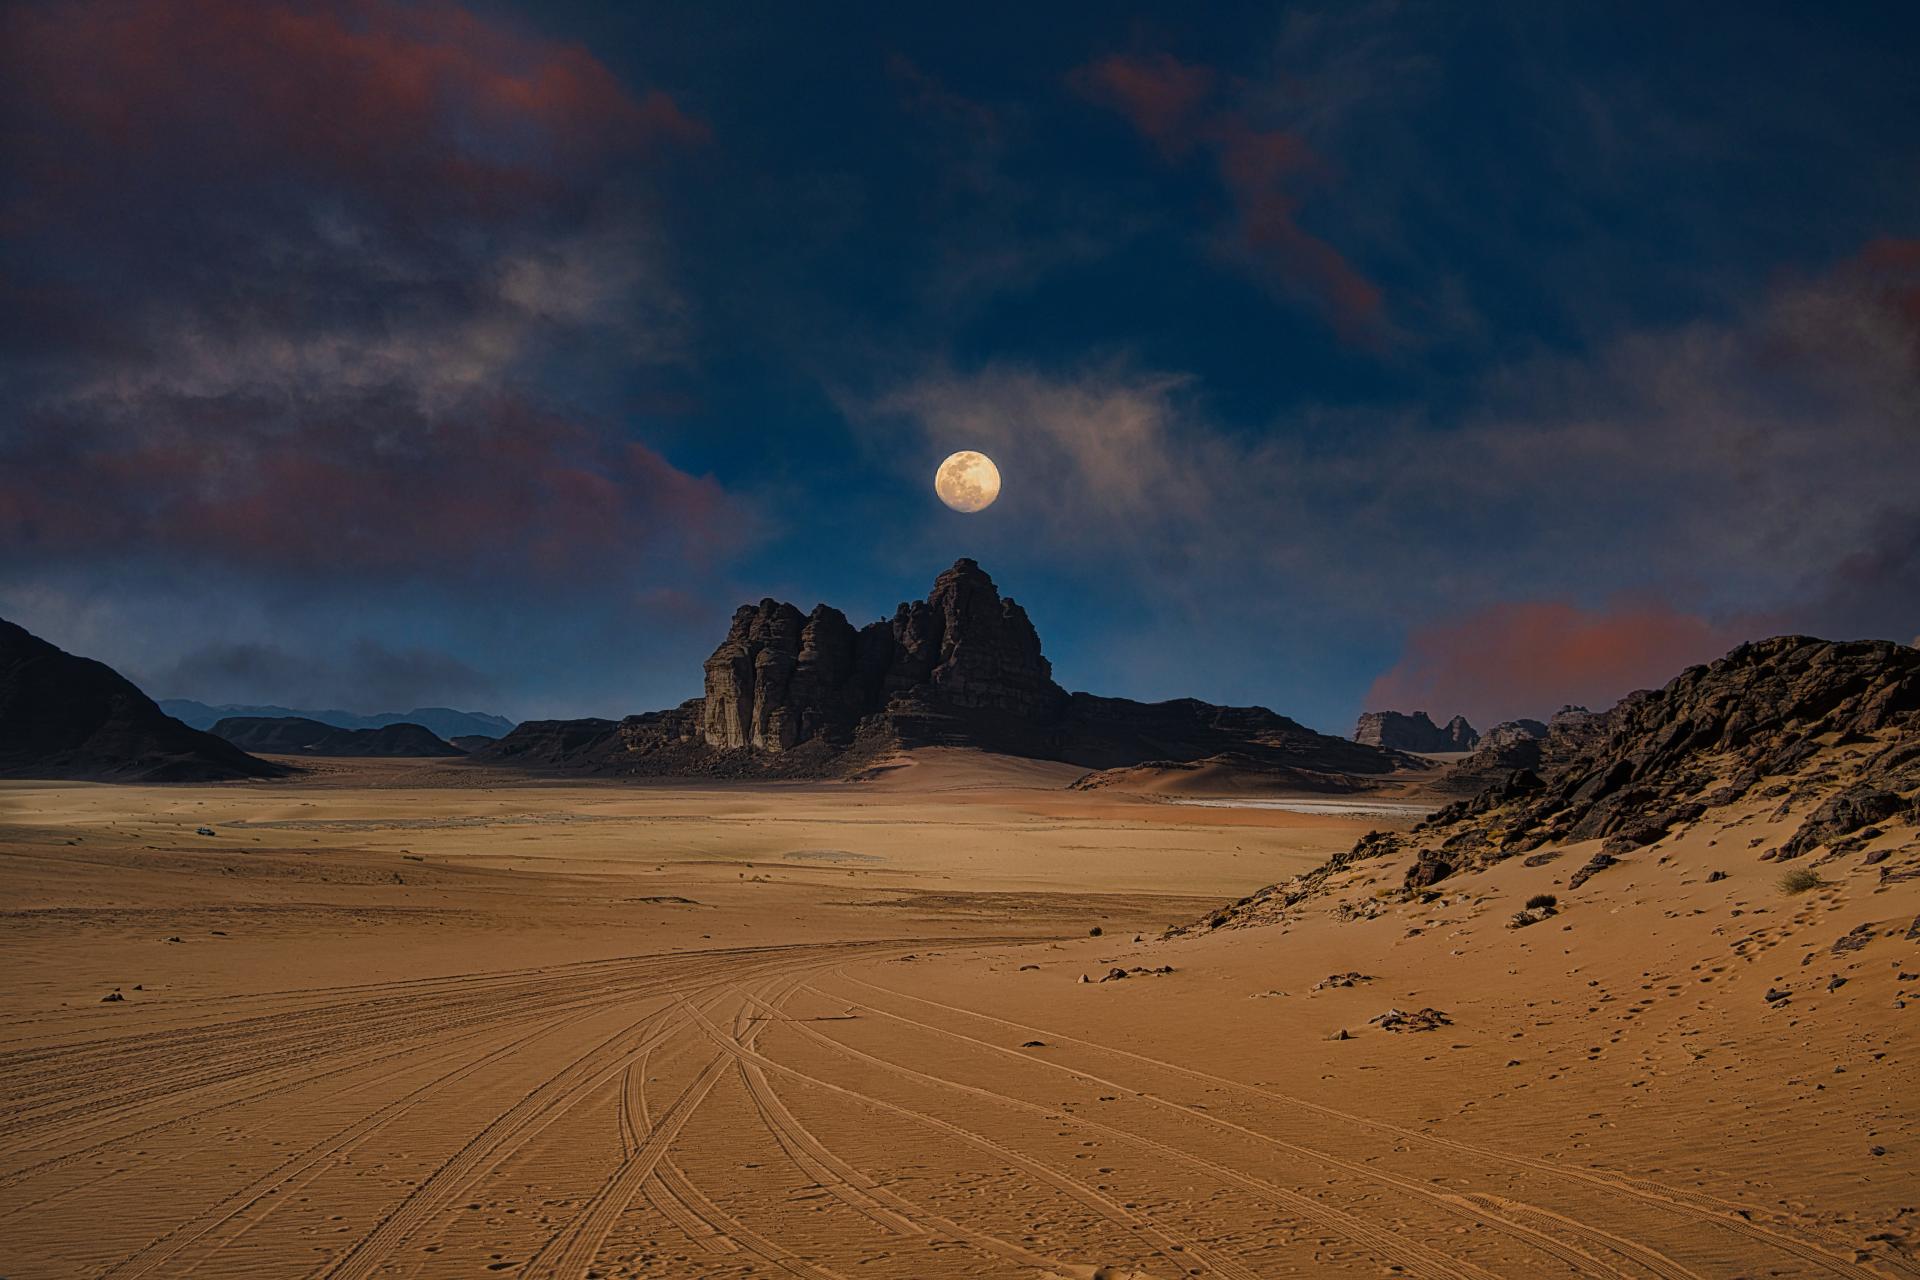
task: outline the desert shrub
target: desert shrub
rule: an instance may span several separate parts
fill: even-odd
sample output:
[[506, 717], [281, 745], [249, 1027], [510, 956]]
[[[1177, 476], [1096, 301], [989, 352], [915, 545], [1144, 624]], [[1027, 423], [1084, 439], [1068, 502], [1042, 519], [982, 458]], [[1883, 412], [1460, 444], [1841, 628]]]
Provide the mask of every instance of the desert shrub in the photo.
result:
[[1551, 909], [1557, 907], [1557, 897], [1551, 893], [1536, 894], [1525, 902], [1526, 909]]
[[1821, 887], [1826, 883], [1811, 868], [1797, 868], [1787, 872], [1780, 877], [1778, 885], [1782, 892], [1791, 895], [1796, 895]]

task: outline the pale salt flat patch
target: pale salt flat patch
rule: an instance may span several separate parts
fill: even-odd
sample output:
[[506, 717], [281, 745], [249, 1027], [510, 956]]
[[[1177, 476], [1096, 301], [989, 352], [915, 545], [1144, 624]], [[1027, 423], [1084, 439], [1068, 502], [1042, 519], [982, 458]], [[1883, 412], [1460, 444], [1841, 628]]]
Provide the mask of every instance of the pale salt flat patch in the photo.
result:
[[798, 861], [820, 861], [838, 863], [876, 863], [884, 861], [883, 856], [838, 849], [793, 850], [782, 855], [784, 859]]
[[1326, 814], [1371, 817], [1421, 817], [1433, 812], [1438, 806], [1416, 803], [1373, 800], [1247, 799], [1219, 799], [1175, 798], [1171, 803], [1201, 807], [1259, 809], [1268, 809], [1307, 814]]

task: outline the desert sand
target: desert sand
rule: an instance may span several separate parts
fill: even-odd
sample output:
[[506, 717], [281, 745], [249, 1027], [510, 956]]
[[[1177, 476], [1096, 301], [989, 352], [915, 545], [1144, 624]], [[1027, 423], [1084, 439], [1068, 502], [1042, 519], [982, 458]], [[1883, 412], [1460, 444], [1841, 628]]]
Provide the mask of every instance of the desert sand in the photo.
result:
[[[1684, 1277], [1920, 1275], [1908, 1250], [1920, 1239], [1920, 882], [1836, 867], [1827, 886], [1790, 897], [1745, 849], [1783, 834], [1754, 806], [1734, 808], [1569, 893], [1564, 882], [1587, 851], [1455, 879], [1424, 903], [1370, 898], [1366, 867], [1342, 895], [1360, 908], [1185, 938], [1162, 935], [1412, 813], [1175, 804], [1162, 794], [1067, 790], [1077, 769], [934, 750], [857, 783], [709, 786], [548, 781], [439, 760], [320, 761], [290, 780], [165, 787], [0, 783], [0, 1276], [1114, 1277], [1359, 1275]], [[1536, 892], [1558, 892], [1560, 914], [1523, 930], [1507, 921]], [[1391, 1032], [1373, 1019], [1431, 1008], [1444, 1016], [1431, 1030]]]

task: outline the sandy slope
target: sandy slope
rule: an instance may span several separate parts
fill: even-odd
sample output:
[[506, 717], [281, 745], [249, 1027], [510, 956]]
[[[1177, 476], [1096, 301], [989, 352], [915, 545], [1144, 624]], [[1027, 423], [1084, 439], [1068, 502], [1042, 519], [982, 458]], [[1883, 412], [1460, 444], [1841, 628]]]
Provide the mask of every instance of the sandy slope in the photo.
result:
[[[170, 789], [8, 784], [0, 799], [0, 1276], [829, 1276], [1357, 1275], [1682, 1277], [1919, 1274], [1904, 1252], [1920, 1202], [1914, 1020], [1920, 1017], [1920, 879], [1883, 884], [1864, 868], [1826, 867], [1832, 887], [1785, 898], [1745, 845], [1768, 830], [1756, 812], [1648, 851], [1569, 892], [1563, 882], [1585, 853], [1462, 879], [1434, 902], [1382, 909], [1370, 895], [1394, 870], [1362, 867], [1327, 905], [1285, 925], [1159, 942], [1159, 929], [1309, 865], [1378, 820], [1279, 811], [1190, 808], [1127, 795], [1069, 792], [1050, 768], [937, 752], [861, 785], [694, 788], [532, 783], [439, 762], [338, 762], [295, 782]], [[1388, 1007], [1443, 1009], [1452, 1025], [1395, 1035], [1368, 1023]], [[1562, 914], [1523, 931], [1504, 927], [1523, 899], [1558, 891]], [[1175, 970], [1086, 985], [1111, 967]], [[1353, 970], [1367, 980], [1317, 990], [1317, 980]]]

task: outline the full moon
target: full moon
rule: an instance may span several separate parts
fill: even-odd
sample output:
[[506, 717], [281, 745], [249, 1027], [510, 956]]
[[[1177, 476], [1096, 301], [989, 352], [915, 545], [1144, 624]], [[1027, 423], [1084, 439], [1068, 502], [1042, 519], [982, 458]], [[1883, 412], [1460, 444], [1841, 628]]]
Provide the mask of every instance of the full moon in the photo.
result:
[[965, 513], [978, 512], [992, 504], [998, 496], [1001, 486], [1000, 473], [992, 460], [983, 454], [973, 451], [959, 451], [948, 456], [937, 469], [934, 483], [937, 496], [951, 509]]

